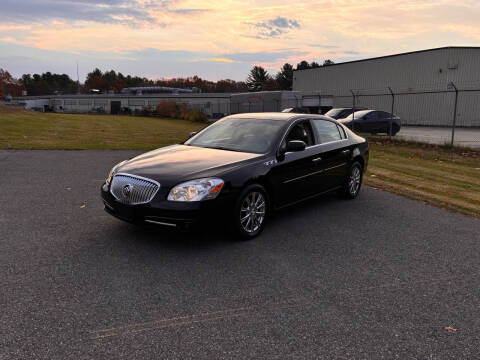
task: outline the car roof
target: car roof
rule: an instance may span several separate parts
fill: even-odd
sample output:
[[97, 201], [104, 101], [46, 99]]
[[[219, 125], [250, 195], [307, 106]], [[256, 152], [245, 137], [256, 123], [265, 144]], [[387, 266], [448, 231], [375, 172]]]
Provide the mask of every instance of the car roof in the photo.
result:
[[[365, 109], [363, 110], [361, 110], [355, 111], [355, 115], [359, 115], [362, 116], [374, 111], [378, 111], [379, 110]], [[349, 116], [351, 116], [350, 114]]]
[[262, 119], [279, 120], [288, 121], [303, 118], [314, 119], [333, 120], [335, 120], [327, 116], [319, 115], [315, 114], [295, 113], [270, 112], [269, 112], [264, 112], [260, 113], [243, 113], [227, 116], [227, 118], [232, 118], [255, 119]]

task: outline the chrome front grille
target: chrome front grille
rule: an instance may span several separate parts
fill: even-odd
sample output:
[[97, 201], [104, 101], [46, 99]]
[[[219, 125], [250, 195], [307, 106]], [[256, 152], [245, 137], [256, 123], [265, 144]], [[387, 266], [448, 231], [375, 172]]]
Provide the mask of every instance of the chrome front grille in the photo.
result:
[[159, 189], [161, 184], [153, 180], [141, 177], [123, 173], [117, 173], [112, 180], [110, 190], [111, 194], [120, 202], [124, 204], [131, 205], [145, 204], [151, 201]]

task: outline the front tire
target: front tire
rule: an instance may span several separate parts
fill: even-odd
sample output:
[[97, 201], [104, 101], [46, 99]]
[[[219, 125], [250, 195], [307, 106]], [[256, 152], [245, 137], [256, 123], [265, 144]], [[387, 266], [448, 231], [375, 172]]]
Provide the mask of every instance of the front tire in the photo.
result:
[[361, 187], [363, 178], [363, 168], [361, 164], [356, 160], [351, 166], [347, 175], [344, 186], [342, 190], [342, 194], [344, 198], [349, 199], [353, 199], [357, 197]]
[[255, 184], [249, 186], [243, 190], [236, 203], [233, 216], [233, 227], [237, 236], [243, 240], [249, 240], [254, 238], [260, 234], [264, 229], [269, 208], [269, 202], [267, 193], [261, 185]]

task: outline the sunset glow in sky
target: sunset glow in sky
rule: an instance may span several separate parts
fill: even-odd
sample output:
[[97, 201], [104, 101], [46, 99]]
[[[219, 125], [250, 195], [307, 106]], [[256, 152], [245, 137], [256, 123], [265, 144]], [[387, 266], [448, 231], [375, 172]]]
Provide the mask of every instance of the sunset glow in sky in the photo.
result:
[[26, 73], [39, 73], [47, 71], [68, 74], [76, 80], [76, 61], [80, 69], [80, 80], [95, 67], [105, 70], [113, 69], [124, 73], [154, 78], [195, 75], [212, 80], [223, 78], [244, 79], [252, 65], [259, 64], [275, 73], [286, 61], [295, 64], [301, 60], [322, 62], [328, 58], [337, 62], [436, 47], [465, 45], [480, 46], [480, 0], [361, 0], [293, 0], [206, 0], [202, 1], [174, 0], [0, 0], [0, 67], [8, 70], [16, 76]]

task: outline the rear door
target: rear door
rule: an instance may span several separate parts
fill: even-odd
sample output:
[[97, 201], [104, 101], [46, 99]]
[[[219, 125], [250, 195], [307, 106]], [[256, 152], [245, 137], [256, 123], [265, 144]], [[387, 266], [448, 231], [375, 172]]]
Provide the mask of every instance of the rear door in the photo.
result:
[[322, 159], [316, 162], [317, 171], [322, 171], [317, 174], [316, 180], [319, 183], [315, 186], [323, 191], [332, 189], [343, 184], [348, 170], [348, 160], [350, 153], [347, 144], [346, 134], [342, 128], [332, 121], [320, 119], [312, 119], [311, 121], [315, 132], [317, 145], [317, 157]]

